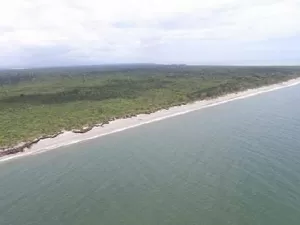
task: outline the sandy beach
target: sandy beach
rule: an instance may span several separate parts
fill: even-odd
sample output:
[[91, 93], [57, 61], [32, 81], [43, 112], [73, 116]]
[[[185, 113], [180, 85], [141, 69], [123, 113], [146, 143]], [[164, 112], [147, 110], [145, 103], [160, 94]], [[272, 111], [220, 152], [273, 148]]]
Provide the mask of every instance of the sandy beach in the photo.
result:
[[103, 126], [94, 127], [93, 129], [85, 133], [74, 133], [70, 131], [66, 131], [54, 138], [44, 139], [33, 145], [30, 149], [26, 149], [24, 152], [0, 158], [0, 162], [3, 162], [22, 157], [38, 154], [61, 147], [93, 139], [140, 126], [184, 114], [191, 112], [237, 100], [246, 98], [268, 92], [300, 84], [300, 77], [286, 82], [258, 88], [236, 93], [226, 95], [218, 98], [200, 101], [170, 108], [166, 110], [162, 110], [149, 114], [143, 114], [130, 118], [115, 120]]

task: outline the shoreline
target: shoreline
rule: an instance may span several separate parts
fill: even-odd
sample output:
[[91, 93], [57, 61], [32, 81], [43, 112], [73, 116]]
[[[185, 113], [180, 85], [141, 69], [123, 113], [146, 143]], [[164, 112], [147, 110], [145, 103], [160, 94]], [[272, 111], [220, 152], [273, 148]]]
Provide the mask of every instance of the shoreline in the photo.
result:
[[[114, 120], [107, 124], [95, 124], [93, 127], [81, 129], [85, 132], [77, 131], [62, 131], [55, 135], [42, 137], [28, 143], [22, 143], [14, 147], [5, 150], [3, 155], [0, 154], [0, 163], [26, 156], [39, 154], [50, 150], [86, 141], [122, 131], [166, 119], [185, 114], [202, 109], [227, 103], [236, 100], [242, 99], [277, 90], [293, 86], [300, 84], [300, 78], [294, 79], [272, 85], [264, 86], [258, 88], [230, 94], [211, 99], [197, 101], [183, 105], [171, 107], [167, 109], [160, 110], [149, 114], [141, 114], [128, 118]], [[18, 149], [12, 153], [5, 154], [5, 151], [8, 151], [12, 149]]]

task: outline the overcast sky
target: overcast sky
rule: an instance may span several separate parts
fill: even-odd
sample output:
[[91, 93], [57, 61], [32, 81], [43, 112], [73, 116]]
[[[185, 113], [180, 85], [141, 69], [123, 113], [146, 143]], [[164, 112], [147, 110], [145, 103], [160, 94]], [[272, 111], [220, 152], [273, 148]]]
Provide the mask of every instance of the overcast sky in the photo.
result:
[[198, 64], [269, 64], [300, 64], [300, 0], [104, 0], [10, 0], [1, 2], [0, 13], [0, 67], [19, 67], [52, 66], [87, 64], [136, 63], [175, 63]]

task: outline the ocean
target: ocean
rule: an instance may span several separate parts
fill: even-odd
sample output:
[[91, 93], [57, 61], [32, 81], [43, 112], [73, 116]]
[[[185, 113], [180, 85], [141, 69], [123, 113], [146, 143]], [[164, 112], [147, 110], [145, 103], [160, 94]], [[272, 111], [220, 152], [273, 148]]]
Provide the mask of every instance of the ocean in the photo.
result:
[[34, 155], [0, 163], [0, 225], [155, 225], [192, 225], [196, 224], [211, 225], [284, 225], [300, 225], [300, 85], [298, 85], [204, 109], [124, 131], [96, 139]]

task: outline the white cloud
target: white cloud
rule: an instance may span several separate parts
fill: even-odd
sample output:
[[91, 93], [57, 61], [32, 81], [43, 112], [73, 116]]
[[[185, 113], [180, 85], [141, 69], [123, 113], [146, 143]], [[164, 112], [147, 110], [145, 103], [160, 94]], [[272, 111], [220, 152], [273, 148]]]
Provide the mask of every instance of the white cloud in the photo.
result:
[[[111, 0], [107, 1], [99, 0], [11, 0], [1, 4], [0, 13], [0, 55], [1, 65], [18, 63], [22, 54], [22, 62], [26, 63], [26, 58], [33, 60], [37, 51], [33, 52], [29, 49], [37, 49], [48, 52], [49, 48], [56, 49], [62, 45], [65, 52], [58, 51], [61, 57], [67, 57], [70, 61], [84, 59], [83, 63], [90, 61], [91, 63], [112, 62], [149, 61], [164, 62], [168, 58], [184, 62], [195, 62], [202, 63], [204, 58], [198, 58], [196, 48], [202, 55], [204, 51], [210, 51], [212, 63], [214, 54], [218, 54], [221, 49], [212, 49], [215, 45], [224, 49], [229, 53], [233, 53], [226, 46], [240, 47], [240, 43], [252, 44], [278, 38], [283, 39], [298, 36], [300, 41], [300, 0], [294, 0], [204, 0]], [[168, 57], [168, 52], [173, 52], [172, 48], [180, 48], [186, 54]], [[193, 55], [187, 56], [188, 52], [186, 48], [189, 41], [200, 48], [189, 46]], [[159, 56], [163, 52], [165, 56]], [[50, 54], [54, 54], [51, 50]]]

